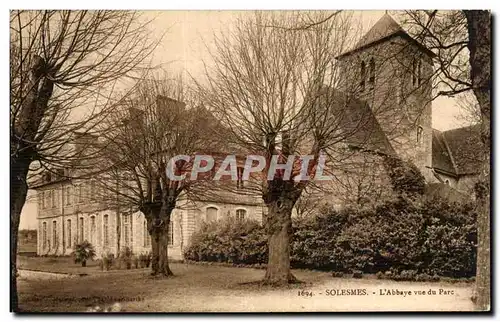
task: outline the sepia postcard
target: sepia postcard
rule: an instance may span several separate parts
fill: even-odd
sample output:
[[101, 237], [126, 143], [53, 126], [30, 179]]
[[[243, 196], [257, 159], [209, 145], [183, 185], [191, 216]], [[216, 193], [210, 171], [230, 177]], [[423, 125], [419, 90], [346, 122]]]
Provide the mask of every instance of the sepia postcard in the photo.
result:
[[12, 312], [126, 313], [131, 312], [334, 312], [491, 311], [490, 260], [491, 11], [487, 10], [420, 10], [212, 11], [10, 10], [10, 295]]

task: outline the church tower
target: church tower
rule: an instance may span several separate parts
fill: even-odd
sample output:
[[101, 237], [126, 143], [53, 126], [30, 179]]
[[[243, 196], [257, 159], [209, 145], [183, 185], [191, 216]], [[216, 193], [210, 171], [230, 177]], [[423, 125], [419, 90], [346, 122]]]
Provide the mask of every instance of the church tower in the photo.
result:
[[374, 115], [398, 156], [405, 160], [413, 162], [421, 171], [427, 181], [431, 180], [432, 174], [429, 168], [432, 164], [432, 86], [431, 77], [433, 72], [432, 59], [435, 55], [405, 32], [402, 28], [391, 16], [386, 13], [359, 41], [352, 49], [342, 54], [336, 58], [340, 65], [341, 77], [344, 83], [339, 86], [349, 94], [364, 100], [369, 104]]

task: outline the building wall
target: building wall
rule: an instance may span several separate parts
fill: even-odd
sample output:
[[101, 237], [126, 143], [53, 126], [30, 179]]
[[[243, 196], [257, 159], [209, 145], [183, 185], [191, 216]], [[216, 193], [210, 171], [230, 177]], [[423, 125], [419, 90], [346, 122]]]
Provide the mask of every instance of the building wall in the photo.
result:
[[[67, 204], [66, 199], [61, 192], [68, 187], [78, 185], [67, 182], [48, 185], [39, 189], [37, 195], [39, 204], [37, 217], [38, 221], [38, 232], [37, 255], [70, 255], [75, 244], [85, 240], [89, 241], [94, 247], [98, 258], [108, 253], [117, 255], [120, 249], [128, 245], [135, 254], [145, 253], [151, 251], [151, 241], [145, 225], [145, 216], [140, 212], [129, 214], [120, 213], [118, 218], [116, 210], [92, 201], [88, 198], [80, 202], [73, 199]], [[243, 209], [247, 212], [245, 217], [262, 222], [262, 207], [249, 203], [239, 203], [231, 204], [223, 202], [197, 202], [188, 207], [186, 201], [179, 201], [179, 207], [174, 210], [171, 217], [171, 223], [173, 230], [173, 244], [169, 246], [169, 257], [179, 260], [183, 258], [182, 250], [189, 245], [190, 239], [195, 230], [199, 228], [202, 222], [207, 220], [206, 216], [207, 208], [212, 207], [217, 208], [217, 219], [221, 219], [236, 215], [236, 210]], [[108, 216], [108, 240], [105, 244], [105, 216]], [[51, 202], [42, 207], [42, 197], [47, 197]], [[52, 204], [52, 194], [55, 190], [57, 196]], [[120, 242], [118, 247], [118, 224], [120, 228]], [[45, 223], [46, 232], [42, 231]], [[54, 221], [56, 230], [54, 235]], [[248, 198], [239, 198], [243, 201]], [[94, 228], [91, 227], [94, 221]]]

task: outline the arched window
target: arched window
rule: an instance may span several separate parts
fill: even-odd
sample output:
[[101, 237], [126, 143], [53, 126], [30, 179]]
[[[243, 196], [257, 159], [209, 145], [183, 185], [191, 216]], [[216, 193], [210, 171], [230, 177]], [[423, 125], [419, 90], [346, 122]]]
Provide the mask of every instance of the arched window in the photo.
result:
[[418, 86], [420, 86], [422, 81], [422, 63], [421, 59], [419, 59], [417, 65], [417, 82]]
[[422, 126], [418, 126], [417, 131], [417, 143], [420, 143], [422, 140], [423, 131], [423, 127]]
[[71, 248], [72, 246], [72, 234], [71, 219], [68, 219], [67, 222], [67, 237], [66, 248]]
[[447, 185], [449, 185], [449, 180], [446, 180], [445, 183]]
[[85, 218], [81, 217], [78, 219], [80, 220], [79, 225], [79, 241], [82, 242], [83, 242], [84, 238], [84, 219]]
[[144, 220], [143, 228], [144, 242], [144, 247], [149, 247], [151, 244], [151, 238], [148, 231], [147, 224], [147, 220]]
[[370, 89], [372, 89], [374, 88], [375, 78], [375, 63], [374, 58], [371, 58], [369, 64], [369, 85]]
[[109, 244], [109, 215], [105, 214], [103, 217], [103, 243], [104, 247], [107, 247]]
[[124, 238], [124, 242], [125, 246], [129, 246], [129, 242], [130, 238], [129, 233], [129, 216], [127, 215], [123, 215], [123, 226]]
[[57, 249], [57, 237], [58, 239], [57, 232], [57, 221], [54, 220], [52, 223], [52, 247], [53, 245], [54, 249]]
[[90, 243], [94, 245], [95, 245], [96, 241], [96, 220], [95, 216], [91, 216], [90, 219]]
[[167, 245], [173, 245], [174, 243], [174, 232], [173, 228], [174, 228], [173, 222], [174, 221], [170, 220], [168, 230], [168, 236]]
[[217, 219], [217, 217], [218, 209], [214, 207], [207, 207], [206, 210], [206, 220], [209, 221], [216, 221]]
[[236, 212], [236, 219], [240, 221], [244, 220], [246, 215], [246, 210], [244, 209], [237, 209]]
[[44, 250], [47, 246], [47, 224], [48, 223], [44, 222], [42, 224], [42, 246]]
[[46, 208], [50, 208], [52, 207], [51, 204], [52, 197], [51, 196], [51, 190], [47, 190], [46, 192], [45, 190], [45, 206]]
[[361, 77], [360, 81], [360, 85], [361, 91], [365, 91], [365, 87], [366, 71], [366, 65], [364, 61], [361, 62], [361, 66], [360, 77]]
[[237, 167], [237, 188], [240, 189], [244, 188], [243, 175], [244, 168], [242, 167]]

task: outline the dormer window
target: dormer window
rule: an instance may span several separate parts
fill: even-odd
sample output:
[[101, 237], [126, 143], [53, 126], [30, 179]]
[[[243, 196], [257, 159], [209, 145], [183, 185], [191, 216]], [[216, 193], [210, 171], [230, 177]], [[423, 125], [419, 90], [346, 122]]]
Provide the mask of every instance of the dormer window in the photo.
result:
[[374, 88], [375, 80], [375, 63], [374, 58], [371, 58], [369, 64], [369, 88], [372, 89]]
[[364, 61], [361, 62], [361, 66], [360, 77], [361, 77], [360, 82], [360, 87], [362, 92], [366, 91], [365, 90], [366, 71], [366, 65]]
[[243, 172], [244, 168], [242, 167], [237, 167], [237, 188], [239, 189], [243, 189], [244, 187], [243, 176]]

